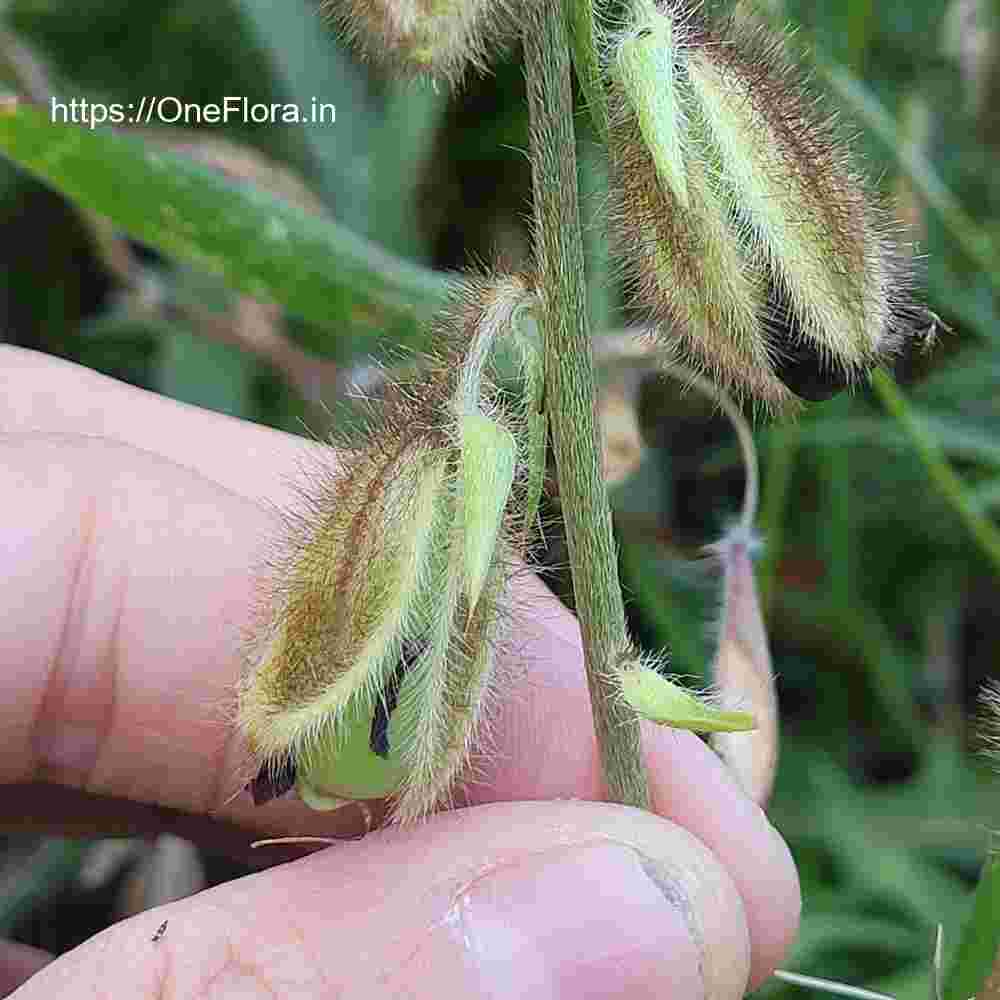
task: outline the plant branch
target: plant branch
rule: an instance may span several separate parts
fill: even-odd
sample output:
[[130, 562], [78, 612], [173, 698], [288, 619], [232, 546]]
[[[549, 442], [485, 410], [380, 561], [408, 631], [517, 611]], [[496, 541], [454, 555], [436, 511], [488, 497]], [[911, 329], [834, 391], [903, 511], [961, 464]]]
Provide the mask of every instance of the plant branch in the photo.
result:
[[610, 513], [600, 467], [595, 404], [595, 375], [584, 298], [584, 264], [579, 217], [568, 38], [561, 7], [546, 0], [534, 0], [529, 5], [524, 34], [525, 61], [531, 126], [530, 153], [533, 177], [536, 249], [543, 297], [542, 325], [545, 347], [546, 408], [550, 420], [578, 614], [580, 622], [596, 734], [608, 796], [614, 801], [648, 809], [649, 793], [641, 752], [638, 722], [617, 696], [613, 670], [628, 645]]

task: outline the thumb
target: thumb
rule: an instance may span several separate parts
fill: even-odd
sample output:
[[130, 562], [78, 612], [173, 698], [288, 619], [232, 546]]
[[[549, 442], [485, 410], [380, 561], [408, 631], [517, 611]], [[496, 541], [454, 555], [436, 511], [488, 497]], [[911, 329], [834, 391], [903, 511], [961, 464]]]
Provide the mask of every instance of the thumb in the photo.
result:
[[419, 826], [382, 830], [257, 875], [250, 876], [120, 923], [40, 971], [14, 995], [20, 1000], [106, 995], [145, 998], [176, 996], [427, 998], [444, 996], [562, 998], [617, 996], [725, 1000], [742, 996], [749, 973], [749, 938], [741, 900], [731, 878], [705, 846], [683, 828], [648, 813], [610, 804], [568, 801], [499, 803], [439, 814]]

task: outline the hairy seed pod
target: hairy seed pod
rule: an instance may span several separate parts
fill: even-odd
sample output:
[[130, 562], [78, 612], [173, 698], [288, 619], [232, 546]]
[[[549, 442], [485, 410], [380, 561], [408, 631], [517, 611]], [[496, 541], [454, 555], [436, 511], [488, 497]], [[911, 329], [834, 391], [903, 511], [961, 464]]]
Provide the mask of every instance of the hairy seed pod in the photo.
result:
[[832, 395], [902, 346], [909, 317], [907, 280], [886, 213], [859, 173], [832, 114], [823, 116], [779, 40], [747, 19], [712, 22], [695, 5], [679, 0], [636, 3], [631, 26], [616, 42], [609, 63], [610, 146], [612, 165], [612, 220], [637, 303], [681, 351], [725, 385], [778, 409], [796, 395], [811, 399]]
[[247, 785], [256, 802], [266, 802], [295, 786], [305, 803], [317, 809], [335, 808], [345, 801], [391, 797], [394, 821], [418, 819], [445, 798], [468, 759], [492, 676], [511, 564], [525, 541], [523, 501], [530, 491], [530, 463], [539, 461], [525, 409], [503, 401], [485, 370], [499, 338], [518, 339], [514, 313], [535, 296], [525, 279], [485, 276], [464, 282], [452, 309], [441, 319], [435, 364], [423, 384], [388, 386], [382, 416], [370, 424], [360, 445], [342, 442], [336, 464], [306, 491], [287, 555], [278, 565], [266, 615], [256, 637], [239, 693], [239, 721], [255, 759], [256, 777]]
[[[771, 375], [769, 348], [758, 331], [765, 304], [766, 275], [750, 259], [731, 229], [725, 199], [714, 183], [706, 156], [682, 106], [683, 86], [676, 68], [684, 48], [685, 26], [658, 15], [651, 25], [641, 21], [621, 40], [609, 95], [611, 175], [610, 221], [617, 237], [616, 250], [626, 269], [635, 304], [646, 311], [655, 326], [678, 336], [670, 347], [684, 358], [708, 370], [716, 382], [739, 386], [776, 407], [788, 401], [787, 389]], [[669, 34], [672, 56], [665, 68], [662, 53], [652, 43]], [[663, 74], [674, 68], [673, 79], [664, 87], [674, 98], [666, 102], [660, 93]], [[667, 158], [670, 147], [679, 151], [671, 161]], [[683, 186], [675, 179], [679, 173], [685, 178]]]
[[273, 619], [266, 627], [253, 670], [244, 680], [240, 700], [241, 719], [253, 752], [265, 761], [280, 761], [275, 773], [292, 761], [301, 780], [318, 748], [344, 740], [347, 729], [363, 725], [363, 717], [373, 711], [379, 691], [393, 673], [405, 639], [418, 640], [409, 633], [433, 548], [447, 518], [444, 450], [425, 435], [382, 439], [368, 448], [347, 454], [333, 481], [323, 484], [302, 516], [302, 531], [275, 590]]
[[364, 55], [403, 75], [426, 75], [453, 83], [459, 82], [468, 68], [485, 70], [489, 53], [501, 46], [513, 31], [502, 0], [325, 0], [322, 9], [332, 17], [348, 40]]

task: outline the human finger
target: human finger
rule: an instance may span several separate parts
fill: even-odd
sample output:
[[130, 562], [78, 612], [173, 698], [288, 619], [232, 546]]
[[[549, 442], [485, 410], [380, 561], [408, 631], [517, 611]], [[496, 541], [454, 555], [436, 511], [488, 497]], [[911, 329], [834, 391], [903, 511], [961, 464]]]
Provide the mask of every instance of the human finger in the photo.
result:
[[414, 827], [376, 831], [362, 842], [343, 844], [292, 863], [230, 883], [120, 923], [41, 971], [15, 995], [20, 1000], [81, 997], [98, 988], [103, 994], [136, 998], [197, 995], [290, 996], [438, 997], [443, 996], [561, 998], [599, 996], [733, 1000], [744, 995], [749, 965], [749, 944], [741, 897], [725, 870], [701, 842], [678, 826], [638, 810], [587, 802], [496, 803], [442, 814]]
[[50, 962], [54, 956], [42, 950], [12, 941], [0, 939], [0, 997], [6, 997], [16, 988]]
[[[514, 636], [501, 672], [510, 684], [499, 701], [494, 754], [476, 768], [484, 779], [469, 789], [468, 801], [579, 796], [598, 799], [602, 793], [577, 625], [535, 578], [527, 574], [515, 581]], [[16, 427], [36, 426], [55, 431], [77, 426], [94, 433], [115, 429], [190, 466], [252, 497], [276, 494], [280, 506], [315, 445], [179, 404], [90, 373], [74, 381], [81, 368], [22, 352], [5, 352], [16, 357], [5, 418]], [[722, 856], [743, 890], [755, 938], [755, 978], [767, 974], [783, 953], [797, 923], [798, 889], [788, 851], [761, 814], [729, 779], [716, 758], [693, 736], [648, 727], [644, 738], [652, 775], [654, 804], [660, 812], [684, 824]], [[155, 615], [155, 608], [184, 595], [164, 592], [163, 582], [211, 560], [206, 588], [194, 590], [201, 608], [190, 608], [184, 617], [186, 637], [195, 647], [202, 630], [212, 630], [210, 655], [202, 650], [186, 674], [197, 705], [225, 703], [237, 663], [232, 642], [218, 642], [219, 608], [228, 602], [230, 626], [253, 601], [252, 583], [261, 542], [277, 529], [256, 504], [244, 505], [224, 489], [206, 503], [226, 509], [221, 517], [237, 529], [224, 537], [217, 558], [212, 538], [183, 538], [175, 526], [157, 528], [164, 540], [159, 580], [141, 578], [140, 627], [147, 635], [158, 636], [172, 619]], [[196, 749], [193, 768], [172, 767], [178, 785], [191, 783], [197, 808], [211, 808], [220, 796], [203, 788], [213, 775], [223, 773], [231, 795], [243, 748], [215, 752], [216, 769], [205, 765], [204, 737], [186, 744]], [[244, 807], [237, 820], [277, 832], [312, 832], [331, 821], [306, 813], [298, 803], [283, 801], [251, 815]], [[160, 496], [158, 477], [179, 475], [172, 462], [156, 465], [154, 456], [145, 456], [145, 473], [122, 472], [136, 509], [131, 522], [146, 520], [142, 495]], [[173, 677], [170, 666], [130, 655], [138, 669]], [[151, 748], [149, 770], [162, 769], [172, 750], [166, 742], [159, 753]], [[144, 766], [132, 753], [123, 773]], [[258, 485], [248, 473], [244, 455], [252, 456], [248, 467], [261, 477]], [[109, 795], [129, 790], [128, 776]], [[112, 463], [123, 462], [130, 449], [120, 449]], [[114, 477], [98, 471], [100, 489]], [[192, 710], [182, 702], [175, 719]], [[191, 808], [191, 801], [173, 801], [172, 806]], [[73, 728], [55, 726], [67, 739]], [[118, 565], [135, 557], [121, 552]], [[125, 532], [126, 549], [136, 537]], [[201, 490], [212, 489], [196, 475]]]

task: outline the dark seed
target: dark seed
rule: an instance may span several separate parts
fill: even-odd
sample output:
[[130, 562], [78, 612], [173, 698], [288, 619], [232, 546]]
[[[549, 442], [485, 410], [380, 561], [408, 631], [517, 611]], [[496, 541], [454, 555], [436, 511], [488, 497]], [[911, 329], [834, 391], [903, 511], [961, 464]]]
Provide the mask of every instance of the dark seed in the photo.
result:
[[804, 341], [791, 347], [784, 346], [775, 366], [777, 376], [794, 394], [807, 401], [818, 402], [830, 399], [846, 388], [852, 380], [849, 374], [839, 367], [831, 367], [825, 363], [812, 344]]
[[384, 697], [379, 699], [375, 707], [370, 730], [369, 745], [372, 752], [385, 759], [389, 753], [388, 731], [390, 718], [397, 705], [399, 689], [406, 673], [428, 646], [425, 642], [405, 641], [402, 646], [400, 659], [391, 676], [384, 692]]
[[831, 366], [828, 360], [823, 358], [815, 344], [802, 336], [797, 319], [779, 283], [770, 280], [768, 292], [766, 330], [771, 341], [776, 347], [775, 374], [792, 393], [807, 401], [818, 402], [832, 398], [850, 385], [854, 374], [837, 365]]
[[289, 759], [276, 770], [271, 765], [264, 765], [258, 774], [246, 787], [250, 793], [255, 806], [260, 806], [288, 792], [294, 787], [296, 780], [296, 770], [295, 763]]

